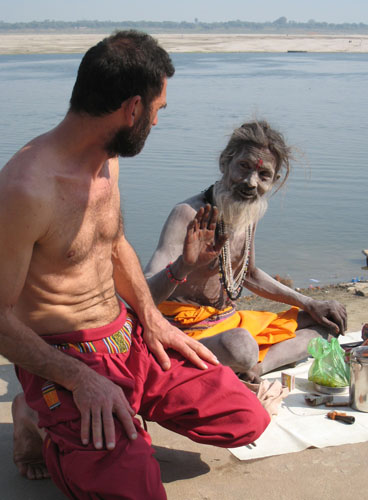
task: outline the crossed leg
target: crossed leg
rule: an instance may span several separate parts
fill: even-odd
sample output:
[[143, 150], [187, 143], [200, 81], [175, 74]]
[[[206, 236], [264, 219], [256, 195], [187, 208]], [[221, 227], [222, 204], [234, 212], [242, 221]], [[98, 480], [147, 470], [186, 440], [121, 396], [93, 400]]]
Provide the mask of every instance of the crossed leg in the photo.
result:
[[327, 338], [329, 333], [322, 327], [315, 322], [311, 316], [303, 311], [299, 311], [297, 320], [299, 325], [295, 333], [295, 337], [273, 345], [269, 349], [263, 361], [258, 364], [258, 355], [259, 351], [257, 343], [250, 333], [247, 330], [240, 328], [231, 329], [209, 338], [201, 339], [200, 342], [210, 349], [217, 357], [221, 363], [232, 368], [236, 372], [243, 374], [242, 378], [249, 382], [260, 382], [260, 376], [282, 366], [302, 360], [308, 356], [307, 346], [311, 339], [319, 336]]
[[[253, 369], [257, 365], [259, 352], [258, 344], [249, 332], [242, 328], [234, 328], [207, 338], [201, 339], [200, 342], [213, 352], [222, 364], [231, 368], [238, 373], [246, 373]], [[254, 377], [253, 381], [257, 381]]]

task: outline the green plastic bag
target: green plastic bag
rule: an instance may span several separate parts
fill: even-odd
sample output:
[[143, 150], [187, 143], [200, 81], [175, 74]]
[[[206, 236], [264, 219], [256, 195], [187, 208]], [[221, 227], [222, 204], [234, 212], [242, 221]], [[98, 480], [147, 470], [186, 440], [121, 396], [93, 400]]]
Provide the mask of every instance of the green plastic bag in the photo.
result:
[[344, 361], [345, 352], [340, 346], [337, 338], [332, 338], [330, 342], [322, 338], [312, 338], [308, 345], [308, 352], [315, 358], [308, 372], [308, 379], [320, 385], [331, 387], [344, 387], [350, 384], [350, 370], [349, 365]]

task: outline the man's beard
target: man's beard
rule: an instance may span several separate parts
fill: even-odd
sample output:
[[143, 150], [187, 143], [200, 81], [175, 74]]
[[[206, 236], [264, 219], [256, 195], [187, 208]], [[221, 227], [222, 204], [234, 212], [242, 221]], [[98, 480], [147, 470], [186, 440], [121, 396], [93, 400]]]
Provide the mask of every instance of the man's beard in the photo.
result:
[[140, 153], [143, 148], [148, 135], [149, 135], [151, 128], [151, 110], [148, 109], [137, 124], [132, 127], [123, 127], [119, 129], [105, 147], [106, 150], [110, 156], [132, 157]]
[[214, 201], [219, 211], [219, 219], [222, 219], [228, 229], [235, 233], [246, 229], [249, 225], [253, 226], [257, 221], [263, 217], [268, 207], [268, 200], [264, 197], [254, 199], [256, 200], [246, 201], [238, 201], [232, 196], [232, 192], [225, 187], [221, 180], [214, 185]]

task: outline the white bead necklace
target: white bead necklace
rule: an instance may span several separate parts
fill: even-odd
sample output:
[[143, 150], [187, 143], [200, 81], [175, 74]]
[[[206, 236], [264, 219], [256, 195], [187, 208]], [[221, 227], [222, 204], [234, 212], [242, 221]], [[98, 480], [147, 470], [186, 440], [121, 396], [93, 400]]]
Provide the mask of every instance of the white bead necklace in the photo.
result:
[[[247, 233], [245, 238], [243, 251], [242, 264], [240, 269], [236, 277], [234, 277], [231, 261], [231, 253], [229, 240], [226, 241], [219, 256], [219, 266], [220, 280], [225, 291], [230, 299], [231, 300], [237, 300], [240, 296], [242, 288], [248, 269], [249, 260], [252, 235], [251, 225], [249, 225], [247, 229]], [[219, 231], [221, 235], [226, 234], [224, 221], [220, 220], [219, 225]]]

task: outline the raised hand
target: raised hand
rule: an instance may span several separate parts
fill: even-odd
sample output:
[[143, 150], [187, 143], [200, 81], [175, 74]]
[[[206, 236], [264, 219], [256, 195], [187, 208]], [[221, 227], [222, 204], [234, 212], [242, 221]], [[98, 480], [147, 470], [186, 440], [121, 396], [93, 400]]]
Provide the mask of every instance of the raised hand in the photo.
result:
[[183, 250], [183, 260], [186, 265], [196, 267], [200, 267], [209, 263], [215, 259], [219, 254], [223, 246], [227, 239], [227, 235], [218, 235], [217, 238], [215, 233], [218, 214], [218, 209], [208, 204], [204, 207], [201, 207], [196, 214], [194, 219], [187, 225], [187, 232], [184, 243]]

